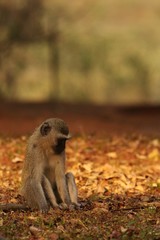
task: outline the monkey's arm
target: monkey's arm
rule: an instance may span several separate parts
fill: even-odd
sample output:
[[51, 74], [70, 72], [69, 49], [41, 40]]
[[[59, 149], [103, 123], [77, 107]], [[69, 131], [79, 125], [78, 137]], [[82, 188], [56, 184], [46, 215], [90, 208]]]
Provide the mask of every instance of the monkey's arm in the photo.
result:
[[66, 176], [66, 180], [69, 194], [71, 202], [72, 203], [77, 206], [81, 206], [80, 205], [78, 202], [78, 192], [77, 187], [75, 181], [74, 175], [70, 172], [69, 172], [64, 176]]
[[10, 211], [23, 210], [27, 211], [25, 210], [29, 210], [29, 207], [25, 206], [27, 205], [21, 204], [8, 203], [6, 204], [0, 204], [0, 210], [8, 212], [6, 211]]
[[55, 195], [54, 194], [52, 187], [49, 181], [45, 175], [43, 175], [43, 178], [42, 185], [44, 189], [44, 191], [47, 197], [48, 198], [51, 205], [51, 206], [55, 208], [55, 207], [57, 208], [58, 206]]
[[58, 192], [62, 201], [62, 203], [64, 203], [68, 205], [71, 203], [68, 190], [67, 187], [66, 179], [65, 175], [64, 170], [63, 162], [59, 162], [56, 167], [55, 174], [55, 179], [57, 187]]

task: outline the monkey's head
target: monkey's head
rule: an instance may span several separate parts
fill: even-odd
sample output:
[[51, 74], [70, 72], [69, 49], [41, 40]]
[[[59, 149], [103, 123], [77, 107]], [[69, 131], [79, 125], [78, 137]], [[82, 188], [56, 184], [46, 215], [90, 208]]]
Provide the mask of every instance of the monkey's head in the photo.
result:
[[40, 129], [40, 133], [44, 141], [46, 141], [46, 143], [50, 145], [55, 154], [60, 154], [65, 150], [65, 146], [66, 140], [67, 140], [71, 138], [70, 132], [69, 134], [69, 129], [67, 125], [63, 120], [56, 118], [50, 118], [52, 119], [48, 119], [41, 124]]

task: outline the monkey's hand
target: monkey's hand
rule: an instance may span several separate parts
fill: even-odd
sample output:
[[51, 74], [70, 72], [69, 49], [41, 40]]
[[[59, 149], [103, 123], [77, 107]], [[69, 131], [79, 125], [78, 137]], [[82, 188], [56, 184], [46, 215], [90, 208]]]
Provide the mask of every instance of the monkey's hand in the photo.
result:
[[76, 210], [77, 208], [77, 210], [81, 208], [82, 204], [81, 206], [81, 203], [72, 203], [72, 205], [73, 205]]
[[60, 205], [59, 203], [59, 208], [62, 210], [77, 210], [81, 208], [81, 204], [77, 203], [71, 203], [68, 205], [65, 203], [61, 203]]
[[81, 204], [79, 203], [71, 203], [69, 206], [69, 210], [79, 210], [81, 208]]

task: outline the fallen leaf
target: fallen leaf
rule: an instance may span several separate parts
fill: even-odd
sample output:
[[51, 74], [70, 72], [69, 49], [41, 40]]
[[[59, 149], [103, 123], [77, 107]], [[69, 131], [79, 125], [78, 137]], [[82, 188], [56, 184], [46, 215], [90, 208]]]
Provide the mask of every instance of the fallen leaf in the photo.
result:
[[12, 159], [12, 162], [15, 163], [23, 162], [22, 158], [18, 157], [16, 157]]
[[0, 226], [3, 226], [3, 219], [0, 219]]
[[158, 160], [160, 155], [159, 150], [156, 148], [154, 149], [148, 154], [148, 158], [151, 159]]
[[3, 172], [4, 171], [0, 170], [0, 177], [3, 177]]
[[116, 152], [111, 152], [107, 153], [107, 155], [109, 158], [113, 158], [114, 159], [118, 157]]
[[158, 178], [157, 181], [158, 184], [160, 184], [160, 178]]
[[135, 188], [135, 190], [139, 190], [137, 191], [142, 192], [144, 191], [144, 187], [140, 185], [137, 185]]
[[62, 225], [58, 225], [57, 228], [58, 231], [60, 232], [64, 232], [65, 230], [63, 226]]
[[40, 234], [41, 233], [41, 229], [38, 228], [34, 226], [30, 226], [29, 229], [32, 235], [36, 236]]
[[136, 157], [141, 160], [143, 160], [147, 158], [145, 157], [147, 156], [136, 153]]
[[49, 235], [49, 239], [52, 240], [58, 240], [59, 236], [55, 233], [51, 233], [53, 234]]
[[37, 217], [31, 215], [27, 217], [29, 218], [27, 219], [36, 220], [37, 218]]
[[159, 147], [160, 145], [159, 140], [157, 139], [153, 139], [155, 140], [152, 140], [151, 144], [155, 147]]
[[120, 229], [122, 233], [125, 233], [128, 229], [122, 226], [121, 225]]
[[70, 223], [71, 221], [71, 225], [72, 224], [76, 225], [74, 224], [79, 225], [85, 228], [86, 230], [87, 228], [83, 222], [79, 219], [71, 219]]
[[157, 183], [152, 183], [152, 187], [155, 188], [158, 186]]

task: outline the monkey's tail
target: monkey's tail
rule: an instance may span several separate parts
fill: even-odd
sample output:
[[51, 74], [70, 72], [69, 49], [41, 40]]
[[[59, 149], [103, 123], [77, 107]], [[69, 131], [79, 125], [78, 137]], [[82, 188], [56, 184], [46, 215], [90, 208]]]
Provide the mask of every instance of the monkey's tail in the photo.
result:
[[30, 208], [23, 204], [16, 204], [12, 203], [9, 203], [5, 204], [0, 204], [0, 210], [7, 212], [10, 211], [24, 210], [25, 211], [29, 210]]

